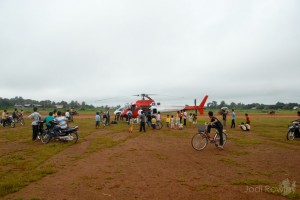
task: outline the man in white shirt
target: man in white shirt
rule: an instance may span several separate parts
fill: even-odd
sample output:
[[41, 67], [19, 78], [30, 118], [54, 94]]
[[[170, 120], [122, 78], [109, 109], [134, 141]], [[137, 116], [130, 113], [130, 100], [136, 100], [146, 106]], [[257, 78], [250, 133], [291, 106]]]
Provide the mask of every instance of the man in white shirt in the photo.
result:
[[54, 127], [54, 132], [56, 133], [61, 129], [66, 129], [68, 126], [67, 120], [66, 117], [65, 117], [61, 115], [61, 111], [58, 111], [57, 113], [57, 117], [53, 120], [59, 124]]

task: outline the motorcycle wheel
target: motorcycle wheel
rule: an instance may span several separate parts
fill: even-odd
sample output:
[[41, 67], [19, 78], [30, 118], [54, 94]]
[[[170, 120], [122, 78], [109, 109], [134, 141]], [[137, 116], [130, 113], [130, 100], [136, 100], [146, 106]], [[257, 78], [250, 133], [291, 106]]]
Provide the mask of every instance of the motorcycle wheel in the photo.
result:
[[77, 143], [78, 139], [78, 133], [77, 132], [73, 132], [68, 134], [74, 139], [72, 140], [68, 140], [68, 143], [75, 143], [73, 144]]
[[48, 133], [45, 129], [41, 135], [40, 134], [41, 142], [44, 144], [46, 144], [50, 142], [51, 138], [52, 138], [50, 134], [48, 134]]
[[295, 132], [293, 130], [289, 130], [287, 134], [287, 140], [294, 140], [295, 138]]

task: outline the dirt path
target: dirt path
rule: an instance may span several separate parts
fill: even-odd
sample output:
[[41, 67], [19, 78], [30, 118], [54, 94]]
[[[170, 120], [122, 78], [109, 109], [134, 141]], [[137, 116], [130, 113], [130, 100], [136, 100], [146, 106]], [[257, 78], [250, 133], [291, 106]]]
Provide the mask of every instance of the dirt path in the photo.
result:
[[[4, 199], [42, 199], [57, 200], [76, 199], [80, 200], [85, 199], [93, 200], [101, 199], [192, 199], [285, 199], [285, 197], [261, 191], [253, 191], [255, 186], [243, 185], [242, 181], [249, 180], [256, 180], [259, 186], [264, 187], [265, 182], [276, 186], [288, 177], [292, 181], [300, 182], [300, 174], [297, 167], [300, 162], [299, 145], [292, 145], [291, 148], [286, 148], [280, 144], [277, 144], [257, 135], [253, 132], [249, 133], [250, 144], [241, 145], [233, 140], [229, 140], [224, 151], [220, 150], [209, 144], [205, 150], [200, 152], [196, 151], [191, 147], [190, 140], [194, 133], [193, 129], [186, 129], [186, 135], [177, 136], [153, 130], [131, 136], [126, 132], [117, 133], [113, 135], [114, 141], [119, 141], [116, 145], [90, 151], [91, 144], [100, 136], [111, 134], [107, 130], [99, 129], [87, 137], [86, 140], [71, 146], [47, 161], [45, 165], [52, 164], [57, 167], [57, 172], [29, 185], [18, 192], [5, 196]], [[240, 132], [230, 133], [232, 138], [239, 138], [239, 134], [245, 134]], [[251, 144], [252, 139], [261, 142]]]

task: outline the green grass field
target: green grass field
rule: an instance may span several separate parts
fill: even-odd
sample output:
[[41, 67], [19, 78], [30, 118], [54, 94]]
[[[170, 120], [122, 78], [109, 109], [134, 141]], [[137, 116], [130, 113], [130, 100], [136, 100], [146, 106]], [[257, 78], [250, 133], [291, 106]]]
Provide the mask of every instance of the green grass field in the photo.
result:
[[[45, 145], [38, 142], [31, 141], [31, 129], [30, 120], [26, 118], [26, 124], [24, 127], [17, 123], [16, 128], [4, 127], [0, 127], [0, 197], [4, 197], [8, 194], [13, 193], [32, 183], [41, 179], [46, 176], [55, 173], [60, 169], [56, 164], [46, 165], [43, 163], [58, 153], [70, 147], [70, 145], [57, 142], [53, 142]], [[243, 113], [247, 112], [256, 116], [251, 118], [252, 128], [257, 137], [249, 139], [246, 135], [241, 135], [239, 129], [232, 130], [228, 129], [229, 135], [229, 141], [238, 146], [244, 147], [266, 144], [276, 147], [291, 149], [299, 149], [299, 145], [300, 141], [286, 141], [286, 133], [289, 125], [293, 118], [282, 116], [277, 118], [277, 111], [275, 116], [261, 117], [256, 117], [259, 115], [266, 116], [266, 112], [256, 112], [252, 110], [250, 111], [238, 111], [239, 118], [237, 120], [237, 125], [244, 120]], [[117, 133], [127, 131], [128, 126], [125, 122], [105, 128], [105, 135], [96, 137], [90, 144], [87, 151], [79, 157], [73, 159], [81, 159], [90, 154], [108, 148], [112, 148], [136, 137], [139, 137], [139, 132], [117, 141], [112, 138]], [[97, 111], [85, 111], [84, 114], [92, 114], [89, 118], [75, 118], [75, 124], [79, 126], [80, 138], [79, 143], [88, 140], [87, 138], [95, 132], [94, 119], [94, 113]], [[231, 157], [223, 157], [218, 160], [230, 166], [240, 167], [241, 165], [234, 157], [248, 155], [252, 153], [248, 150], [230, 151]], [[195, 132], [195, 130], [188, 129], [181, 132], [173, 131], [164, 128], [159, 132], [163, 135], [160, 137], [191, 137], [191, 133]], [[253, 181], [243, 180], [235, 180], [230, 183], [235, 185], [252, 184]], [[198, 124], [202, 124], [208, 120], [208, 116], [199, 116]], [[295, 119], [297, 117], [294, 111], [279, 111], [280, 114], [295, 114]], [[256, 180], [255, 184], [270, 184], [270, 181]], [[207, 187], [207, 185], [200, 186], [196, 189], [203, 190]], [[159, 156], [157, 158], [169, 161], [165, 157]], [[299, 192], [290, 198], [299, 197]], [[44, 117], [48, 111], [41, 111]], [[228, 124], [231, 122], [228, 119]]]

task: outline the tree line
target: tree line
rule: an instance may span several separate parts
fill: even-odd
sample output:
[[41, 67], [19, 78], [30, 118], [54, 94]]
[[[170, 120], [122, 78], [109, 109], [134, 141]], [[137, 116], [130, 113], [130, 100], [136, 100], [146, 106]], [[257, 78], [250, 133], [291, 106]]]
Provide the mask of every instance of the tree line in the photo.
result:
[[[1, 98], [0, 96], [0, 108], [2, 109], [6, 109], [15, 107], [17, 105], [21, 106], [30, 105], [32, 107], [36, 106], [44, 108], [55, 108], [57, 104], [58, 105], [62, 105], [64, 109], [65, 108], [71, 108], [84, 110], [93, 109], [116, 109], [120, 107], [120, 105], [114, 107], [110, 107], [107, 105], [99, 107], [95, 107], [94, 105], [89, 105], [84, 102], [84, 101], [80, 103], [77, 101], [72, 100], [69, 103], [65, 101], [55, 102], [56, 101], [46, 100], [40, 101], [29, 99], [24, 99], [21, 97], [17, 97], [9, 99], [7, 98]], [[221, 101], [219, 104], [216, 100], [211, 102], [207, 103], [207, 107], [213, 109], [219, 109], [223, 107], [227, 107], [231, 109], [250, 109], [273, 110], [279, 110], [277, 109], [291, 110], [295, 108], [296, 107], [300, 108], [300, 104], [296, 103], [286, 103], [278, 102], [274, 105], [270, 105], [255, 103], [247, 104], [230, 102], [232, 103], [228, 104], [225, 101]]]
[[[0, 96], [0, 107], [1, 109], [5, 109], [17, 107], [40, 107], [45, 109], [52, 108], [56, 108], [56, 105], [62, 105], [64, 109], [68, 108], [81, 109], [79, 110], [99, 109], [110, 109], [112, 108], [107, 105], [99, 107], [95, 107], [94, 105], [89, 105], [84, 102], [84, 101], [80, 103], [77, 101], [71, 100], [73, 101], [68, 102], [64, 101], [57, 102], [49, 100], [44, 100], [40, 101], [29, 99], [24, 99], [21, 97], [16, 96], [18, 97], [7, 99], [9, 98], [1, 98]], [[118, 105], [116, 108], [119, 107]]]
[[297, 103], [287, 103], [277, 102], [277, 103], [273, 105], [269, 105], [257, 103], [246, 104], [240, 103], [236, 103], [232, 102], [229, 104], [228, 105], [225, 101], [221, 101], [218, 105], [218, 102], [217, 101], [214, 101], [207, 103], [207, 107], [213, 109], [219, 109], [223, 107], [227, 107], [231, 109], [251, 109], [270, 110], [279, 110], [277, 109], [291, 110], [297, 107], [300, 108], [300, 105]]

